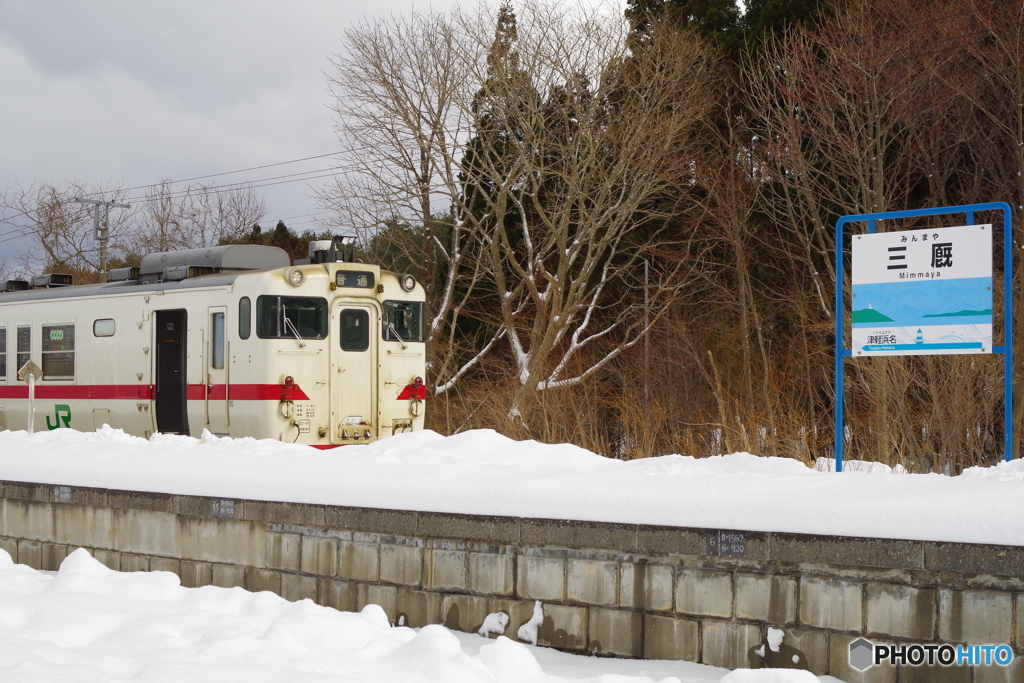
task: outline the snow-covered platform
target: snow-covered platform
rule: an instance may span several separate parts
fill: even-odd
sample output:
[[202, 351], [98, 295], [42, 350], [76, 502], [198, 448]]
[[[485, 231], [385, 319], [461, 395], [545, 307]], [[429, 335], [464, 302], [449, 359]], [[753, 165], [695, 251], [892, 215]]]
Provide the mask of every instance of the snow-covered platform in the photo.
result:
[[[423, 432], [327, 453], [267, 441], [158, 437], [148, 442], [107, 429], [95, 434], [59, 431], [42, 434], [0, 432], [0, 547], [24, 564], [53, 570], [79, 545], [113, 569], [174, 571], [185, 585], [243, 586], [350, 610], [377, 603], [392, 621], [417, 626], [440, 622], [456, 630], [475, 631], [495, 612], [506, 612], [511, 637], [541, 609], [537, 642], [571, 651], [635, 657], [688, 659], [731, 668], [783, 663], [842, 678], [854, 677], [847, 658], [850, 645], [862, 636], [916, 642], [1011, 643], [1019, 654], [1024, 648], [1024, 634], [1012, 617], [1024, 607], [1024, 550], [1020, 530], [991, 520], [1020, 518], [1024, 472], [1016, 462], [951, 478], [931, 475], [820, 472], [793, 461], [738, 454], [700, 460], [675, 455], [624, 464], [573, 447], [514, 442], [487, 431], [448, 437]], [[765, 648], [769, 626], [784, 631], [780, 649]], [[890, 680], [882, 667], [858, 680]]]
[[29, 435], [24, 432], [0, 432], [0, 480], [161, 493], [400, 510], [685, 527], [1024, 546], [1024, 486], [1024, 460], [968, 470], [957, 478], [934, 474], [894, 474], [884, 466], [838, 474], [808, 467], [795, 460], [738, 453], [703, 459], [674, 455], [626, 462], [605, 458], [574, 446], [512, 441], [491, 431], [474, 431], [447, 437], [428, 431], [394, 436], [369, 445], [348, 447], [325, 452], [269, 440], [202, 438], [157, 435], [148, 441], [107, 428], [91, 434], [62, 429]]

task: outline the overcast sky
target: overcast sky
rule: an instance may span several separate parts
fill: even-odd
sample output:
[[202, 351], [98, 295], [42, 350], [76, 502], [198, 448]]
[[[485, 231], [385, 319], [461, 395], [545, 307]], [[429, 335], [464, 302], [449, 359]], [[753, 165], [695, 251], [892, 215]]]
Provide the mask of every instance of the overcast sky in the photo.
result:
[[[412, 11], [412, 0], [376, 0], [370, 4], [341, 0], [199, 0], [0, 0], [0, 192], [15, 184], [76, 180], [98, 185], [123, 182], [132, 187], [194, 177], [332, 153], [337, 149], [324, 72], [329, 69], [329, 56], [340, 51], [342, 31], [364, 16], [381, 16]], [[308, 222], [317, 209], [306, 181], [263, 187], [267, 208], [264, 228], [280, 219], [300, 229], [316, 226]], [[205, 180], [223, 184], [325, 169], [335, 161], [330, 157]], [[9, 239], [15, 228], [0, 221], [0, 261], [20, 243]], [[454, 3], [450, 0], [433, 0], [433, 9], [442, 9]]]

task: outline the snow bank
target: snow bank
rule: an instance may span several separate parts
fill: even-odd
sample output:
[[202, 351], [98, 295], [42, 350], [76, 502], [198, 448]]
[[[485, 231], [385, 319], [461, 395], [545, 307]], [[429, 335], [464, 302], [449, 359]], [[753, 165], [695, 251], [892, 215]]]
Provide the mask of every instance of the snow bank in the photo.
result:
[[810, 468], [795, 460], [740, 453], [700, 459], [676, 455], [624, 462], [602, 457], [574, 446], [513, 441], [486, 429], [445, 437], [429, 431], [398, 435], [370, 444], [325, 451], [267, 440], [157, 436], [147, 441], [107, 427], [91, 434], [64, 429], [41, 433], [0, 432], [0, 478], [4, 480], [233, 498], [456, 513], [744, 530], [1024, 545], [1024, 526], [1010, 523], [1024, 514], [1024, 460], [969, 470], [957, 478], [934, 474], [894, 474], [878, 468], [837, 473]]
[[[0, 549], [0, 680], [13, 683], [87, 683], [211, 681], [350, 683], [610, 683], [718, 683], [727, 671], [687, 662], [651, 662], [578, 657], [516, 643], [503, 636], [494, 641], [433, 625], [417, 629], [390, 626], [383, 609], [373, 604], [357, 614], [339, 612], [305, 600], [293, 603], [270, 593], [250, 593], [240, 588], [183, 588], [175, 575], [164, 572], [119, 573], [106, 568], [80, 548], [67, 557], [57, 572], [41, 572], [13, 563], [6, 552]], [[757, 678], [750, 681], [798, 681], [805, 679]]]
[[819, 678], [806, 671], [800, 670], [778, 669], [761, 669], [759, 670], [736, 670], [723, 677], [720, 683], [819, 683]]

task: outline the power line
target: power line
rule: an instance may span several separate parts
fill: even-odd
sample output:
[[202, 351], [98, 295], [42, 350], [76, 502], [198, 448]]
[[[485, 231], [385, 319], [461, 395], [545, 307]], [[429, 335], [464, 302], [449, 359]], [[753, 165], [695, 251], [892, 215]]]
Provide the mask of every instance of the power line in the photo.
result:
[[[129, 192], [141, 189], [147, 189], [160, 187], [166, 184], [176, 184], [235, 174], [307, 161], [324, 158], [332, 156], [336, 156], [337, 152], [332, 152], [295, 159], [228, 171], [175, 180], [162, 181], [158, 183], [137, 186], [126, 188], [122, 191]], [[86, 196], [91, 196], [103, 193], [97, 192]]]

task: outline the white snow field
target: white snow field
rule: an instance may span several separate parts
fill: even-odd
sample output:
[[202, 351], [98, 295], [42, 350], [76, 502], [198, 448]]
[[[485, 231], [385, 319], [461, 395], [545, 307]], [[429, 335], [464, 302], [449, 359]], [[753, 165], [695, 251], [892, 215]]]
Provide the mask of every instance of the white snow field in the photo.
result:
[[[146, 441], [106, 427], [92, 434], [60, 429], [31, 435], [21, 431], [0, 431], [0, 480], [248, 499], [457, 513], [1017, 545], [1024, 545], [1024, 525], [1010, 523], [1024, 514], [1024, 462], [970, 470], [957, 477], [893, 473], [883, 468], [838, 474], [813, 469], [793, 460], [739, 453], [700, 459], [676, 455], [626, 462], [607, 459], [573, 446], [513, 441], [487, 430], [446, 437], [427, 431], [393, 437], [368, 445], [325, 451], [266, 440], [156, 436]], [[574, 656], [501, 638], [490, 639], [431, 626], [417, 630], [389, 625], [383, 611], [372, 605], [359, 614], [343, 613], [305, 601], [290, 603], [275, 595], [212, 587], [186, 589], [172, 573], [119, 573], [107, 569], [82, 550], [71, 553], [58, 572], [40, 572], [16, 563], [0, 550], [0, 681], [73, 683], [97, 681], [337, 681], [347, 683], [472, 683], [591, 681], [602, 683], [800, 683], [838, 680], [793, 670], [724, 670], [690, 663], [600, 659]]]
[[518, 643], [504, 637], [493, 639], [453, 632], [441, 626], [391, 627], [383, 610], [373, 604], [357, 614], [341, 612], [305, 600], [293, 603], [268, 592], [250, 593], [240, 588], [182, 588], [176, 575], [166, 572], [121, 573], [108, 569], [80, 548], [65, 559], [58, 572], [41, 572], [12, 562], [10, 555], [0, 549], [0, 679], [6, 683], [181, 683], [185, 681], [228, 683], [570, 683], [797, 683], [839, 681], [796, 670], [727, 670], [685, 662], [614, 660], [575, 656]]

